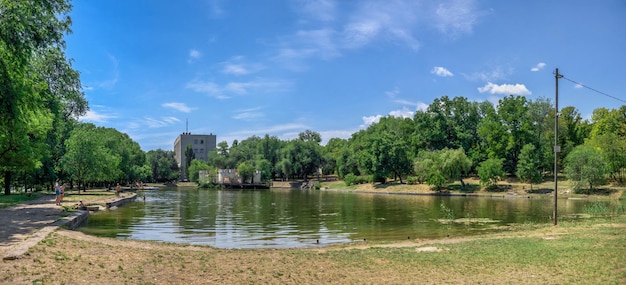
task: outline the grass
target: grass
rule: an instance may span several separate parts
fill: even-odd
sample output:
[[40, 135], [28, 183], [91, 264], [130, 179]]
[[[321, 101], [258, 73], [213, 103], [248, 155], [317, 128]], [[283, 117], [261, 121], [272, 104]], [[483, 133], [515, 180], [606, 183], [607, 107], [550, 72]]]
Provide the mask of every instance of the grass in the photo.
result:
[[[0, 263], [0, 271], [7, 273], [1, 283], [30, 283], [39, 280], [49, 283], [69, 283], [73, 281], [118, 284], [158, 284], [179, 283], [196, 284], [213, 283], [240, 284], [244, 283], [267, 284], [393, 284], [578, 284], [624, 284], [626, 280], [626, 266], [623, 262], [623, 254], [626, 250], [626, 215], [610, 218], [594, 218], [561, 223], [557, 226], [545, 225], [520, 226], [509, 232], [475, 237], [422, 241], [413, 240], [398, 244], [363, 242], [326, 248], [263, 250], [230, 250], [149, 242], [125, 241], [102, 238], [72, 238], [71, 232], [53, 234], [31, 250], [29, 257], [21, 260]], [[44, 265], [53, 264], [55, 266], [31, 266], [34, 260]]]
[[36, 193], [14, 193], [10, 195], [0, 195], [0, 208], [4, 208], [8, 207], [25, 202], [34, 200], [40, 197], [40, 194]]

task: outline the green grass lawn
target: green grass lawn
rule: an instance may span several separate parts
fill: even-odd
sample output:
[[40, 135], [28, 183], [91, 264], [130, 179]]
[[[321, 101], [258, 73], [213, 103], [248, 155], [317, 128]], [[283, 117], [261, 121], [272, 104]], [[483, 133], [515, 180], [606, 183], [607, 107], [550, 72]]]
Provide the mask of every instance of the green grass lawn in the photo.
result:
[[0, 208], [5, 208], [14, 205], [37, 199], [42, 195], [39, 193], [14, 193], [10, 195], [0, 195]]

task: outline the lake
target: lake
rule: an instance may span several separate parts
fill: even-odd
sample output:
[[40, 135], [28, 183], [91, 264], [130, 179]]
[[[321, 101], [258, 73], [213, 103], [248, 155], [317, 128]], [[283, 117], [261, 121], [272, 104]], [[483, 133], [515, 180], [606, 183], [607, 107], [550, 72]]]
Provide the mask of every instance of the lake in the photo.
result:
[[[143, 192], [146, 198], [114, 210], [92, 213], [87, 223], [78, 230], [91, 235], [140, 240], [150, 240], [212, 246], [220, 248], [269, 248], [312, 247], [366, 240], [385, 241], [397, 241], [410, 239], [466, 236], [507, 230], [510, 225], [524, 223], [552, 223], [553, 197], [523, 198], [437, 196], [373, 194], [356, 193], [347, 191], [332, 191], [285, 189], [278, 189], [250, 191], [212, 190], [178, 187]], [[585, 200], [559, 199], [559, 219], [572, 219], [592, 202]]]

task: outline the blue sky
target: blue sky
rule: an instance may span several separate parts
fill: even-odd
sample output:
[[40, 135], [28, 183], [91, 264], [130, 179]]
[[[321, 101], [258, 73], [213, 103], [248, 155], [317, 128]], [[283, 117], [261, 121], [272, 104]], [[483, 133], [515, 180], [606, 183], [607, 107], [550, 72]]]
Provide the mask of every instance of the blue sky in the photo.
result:
[[[192, 0], [171, 1], [151, 0], [116, 1], [73, 1], [73, 33], [67, 36], [67, 54], [79, 72], [91, 111], [80, 120], [124, 131], [146, 151], [159, 148], [172, 151], [174, 139], [187, 128], [194, 134], [216, 134], [218, 142], [269, 134], [287, 140], [308, 129], [319, 132], [324, 142], [334, 137], [344, 138], [376, 121], [381, 116], [412, 116], [416, 110], [424, 109], [436, 98], [462, 96], [474, 101], [496, 101], [509, 94], [522, 95], [533, 100], [539, 97], [554, 99], [555, 85], [553, 72], [556, 68], [569, 79], [625, 100], [623, 85], [626, 62], [626, 2], [619, 0], [585, 1], [454, 1], [406, 0], [363, 1], [337, 0], [248, 1]], [[575, 106], [586, 119], [598, 107], [617, 108], [626, 103], [604, 96], [565, 80], [560, 80], [559, 107]]]

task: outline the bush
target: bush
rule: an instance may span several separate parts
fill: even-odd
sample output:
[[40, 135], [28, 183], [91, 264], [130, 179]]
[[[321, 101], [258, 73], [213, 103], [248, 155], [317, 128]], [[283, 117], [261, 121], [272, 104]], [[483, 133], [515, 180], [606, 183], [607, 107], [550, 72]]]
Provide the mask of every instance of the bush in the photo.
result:
[[372, 181], [382, 183], [382, 184], [386, 183], [386, 177], [377, 175], [375, 175], [372, 177]]
[[411, 185], [415, 185], [418, 184], [418, 178], [415, 176], [411, 176], [407, 177], [407, 184]]
[[344, 178], [344, 183], [348, 186], [359, 184], [371, 183], [373, 180], [373, 176], [369, 175], [357, 176], [353, 174], [347, 174]]
[[350, 173], [351, 174], [347, 174], [344, 178], [344, 182], [346, 186], [349, 186], [354, 185], [356, 178], [356, 176], [354, 174]]

